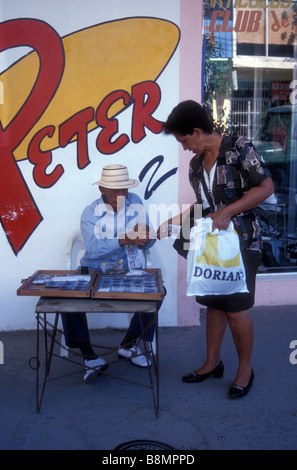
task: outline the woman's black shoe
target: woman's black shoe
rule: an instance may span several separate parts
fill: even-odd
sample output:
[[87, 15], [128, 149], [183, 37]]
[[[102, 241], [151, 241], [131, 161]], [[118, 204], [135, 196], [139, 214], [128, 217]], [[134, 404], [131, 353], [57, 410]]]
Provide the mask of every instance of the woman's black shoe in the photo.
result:
[[229, 391], [229, 394], [230, 398], [240, 398], [247, 394], [253, 382], [254, 378], [254, 372], [252, 368], [252, 371], [250, 379], [248, 385], [245, 387], [240, 386], [235, 384], [235, 383], [232, 385]]
[[190, 383], [198, 383], [203, 381], [209, 377], [213, 376], [215, 378], [219, 378], [223, 377], [224, 370], [224, 366], [221, 360], [220, 362], [216, 367], [216, 368], [209, 372], [204, 374], [198, 374], [195, 372], [185, 376], [182, 378], [183, 382]]

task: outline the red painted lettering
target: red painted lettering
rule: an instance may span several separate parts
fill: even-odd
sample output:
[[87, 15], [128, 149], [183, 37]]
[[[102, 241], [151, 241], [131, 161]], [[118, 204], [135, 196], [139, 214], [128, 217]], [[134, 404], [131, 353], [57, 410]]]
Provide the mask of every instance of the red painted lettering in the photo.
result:
[[260, 11], [251, 11], [250, 13], [250, 17], [247, 29], [247, 32], [252, 32], [250, 33], [258, 32], [260, 28], [260, 23], [262, 16], [262, 12]]
[[233, 27], [229, 27], [228, 29], [228, 24], [230, 19], [231, 13], [231, 11], [230, 10], [225, 12], [224, 19], [222, 27], [222, 32], [231, 32], [233, 31]]
[[145, 126], [154, 133], [160, 133], [162, 130], [162, 123], [151, 116], [158, 106], [161, 98], [161, 92], [159, 87], [155, 82], [147, 81], [133, 86], [132, 89], [132, 98], [134, 102], [132, 129], [132, 139], [134, 143], [138, 143], [146, 136], [145, 131]]
[[275, 12], [273, 11], [271, 11], [271, 15], [274, 21], [274, 22], [271, 26], [272, 31], [274, 32], [278, 32], [280, 30], [281, 26], [280, 22], [279, 21]]
[[121, 135], [115, 140], [111, 142], [112, 137], [118, 132], [118, 120], [114, 118], [108, 118], [108, 112], [110, 108], [114, 103], [120, 99], [122, 99], [125, 105], [128, 106], [130, 102], [130, 95], [126, 91], [120, 90], [112, 93], [105, 97], [97, 109], [96, 114], [96, 121], [99, 126], [103, 128], [99, 134], [96, 142], [97, 148], [101, 153], [106, 154], [111, 154], [116, 152], [123, 148], [129, 141], [129, 137], [125, 134]]
[[215, 32], [219, 32], [221, 31], [221, 27], [220, 25], [216, 25], [216, 21], [218, 16], [224, 16], [224, 11], [220, 10], [217, 10], [212, 13], [210, 24], [208, 30], [213, 33]]
[[40, 144], [45, 136], [52, 137], [55, 130], [55, 126], [47, 126], [39, 131], [32, 139], [29, 145], [28, 150], [28, 159], [33, 165], [34, 163], [33, 176], [34, 180], [37, 185], [43, 188], [48, 188], [55, 184], [64, 172], [62, 165], [57, 165], [51, 173], [47, 174], [46, 171], [47, 167], [52, 163], [52, 151], [47, 151], [45, 152], [40, 149]]
[[77, 165], [79, 169], [85, 168], [90, 162], [88, 152], [87, 125], [94, 120], [94, 109], [91, 107], [89, 107], [76, 114], [59, 126], [59, 146], [64, 147], [69, 143], [73, 137], [77, 136]]
[[14, 159], [13, 152], [44, 112], [57, 88], [63, 71], [64, 63], [63, 47], [60, 37], [50, 26], [41, 21], [33, 19], [19, 19], [5, 22], [0, 25], [0, 50], [20, 46], [28, 46], [37, 51], [40, 61], [40, 67], [38, 77], [31, 92], [29, 97], [16, 115], [5, 129], [0, 125], [1, 170], [0, 175], [0, 214], [2, 224], [13, 250], [17, 254], [40, 222], [42, 218], [29, 190]]
[[239, 10], [237, 14], [236, 21], [234, 28], [235, 32], [245, 32], [246, 30], [249, 17], [249, 11], [245, 11]]

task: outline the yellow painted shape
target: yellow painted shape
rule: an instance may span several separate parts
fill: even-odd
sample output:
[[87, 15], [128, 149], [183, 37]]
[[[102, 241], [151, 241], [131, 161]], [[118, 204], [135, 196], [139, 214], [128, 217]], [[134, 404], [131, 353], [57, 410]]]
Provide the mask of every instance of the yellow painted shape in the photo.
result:
[[[202, 255], [197, 255], [196, 262], [200, 264], [206, 264], [212, 266], [217, 266], [222, 268], [237, 267], [240, 265], [240, 253], [235, 257], [231, 259], [225, 260], [218, 258], [218, 238], [216, 235], [208, 234], [206, 237], [205, 246]], [[204, 254], [207, 253], [207, 255]]]
[[[177, 26], [165, 20], [150, 18], [139, 18], [135, 17], [101, 24], [74, 33], [62, 39], [65, 52], [65, 67], [61, 82], [54, 96], [45, 112], [14, 153], [16, 160], [21, 160], [27, 158], [27, 149], [31, 139], [39, 130], [48, 125], [57, 126], [52, 139], [46, 138], [42, 141], [41, 150], [51, 150], [58, 147], [58, 126], [76, 113], [89, 106], [96, 109], [105, 96], [116, 90], [122, 89], [131, 94], [131, 87], [138, 83], [149, 80], [155, 81], [166, 66], [178, 43], [180, 34]], [[39, 71], [39, 59], [36, 52], [32, 52], [18, 62], [0, 76], [4, 89], [4, 104], [0, 106], [0, 119], [4, 128], [9, 124], [29, 95]], [[112, 107], [112, 115], [122, 110], [124, 106], [121, 100]], [[94, 121], [88, 126], [88, 131], [96, 128], [98, 124]]]

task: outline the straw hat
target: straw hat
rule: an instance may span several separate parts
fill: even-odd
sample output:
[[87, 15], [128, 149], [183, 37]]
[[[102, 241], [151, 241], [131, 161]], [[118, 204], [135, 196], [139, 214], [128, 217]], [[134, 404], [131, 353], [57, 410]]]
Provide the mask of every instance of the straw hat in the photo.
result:
[[95, 184], [106, 188], [115, 189], [126, 189], [135, 187], [139, 184], [138, 180], [133, 179], [129, 179], [128, 170], [126, 166], [119, 164], [108, 165], [103, 167], [101, 177]]

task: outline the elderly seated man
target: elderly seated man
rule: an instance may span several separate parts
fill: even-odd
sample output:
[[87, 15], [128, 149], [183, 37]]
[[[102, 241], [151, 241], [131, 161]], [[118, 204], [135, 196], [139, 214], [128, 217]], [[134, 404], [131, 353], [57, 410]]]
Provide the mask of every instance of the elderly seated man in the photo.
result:
[[[137, 180], [129, 178], [128, 169], [123, 165], [118, 164], [105, 166], [102, 170], [101, 179], [95, 183], [99, 186], [101, 197], [85, 208], [81, 217], [81, 232], [87, 249], [81, 260], [81, 266], [87, 267], [93, 270], [104, 272], [109, 269], [114, 272], [123, 269], [128, 269], [129, 252], [140, 249], [145, 250], [151, 247], [155, 243], [156, 238], [143, 204], [140, 198], [128, 190], [139, 185]], [[86, 314], [67, 313], [62, 315], [62, 319], [67, 346], [71, 348], [79, 348], [85, 360], [86, 370], [84, 380], [87, 384], [106, 367], [106, 362], [95, 354], [91, 344]], [[149, 358], [141, 352], [137, 345], [138, 339], [144, 328], [146, 341], [152, 341], [154, 336], [154, 327], [151, 314], [143, 314], [140, 321], [138, 314], [134, 314], [131, 321], [127, 332], [117, 351], [120, 358], [129, 358], [133, 364], [142, 367], [147, 367], [151, 365]], [[160, 308], [162, 302], [160, 300], [158, 308]]]

